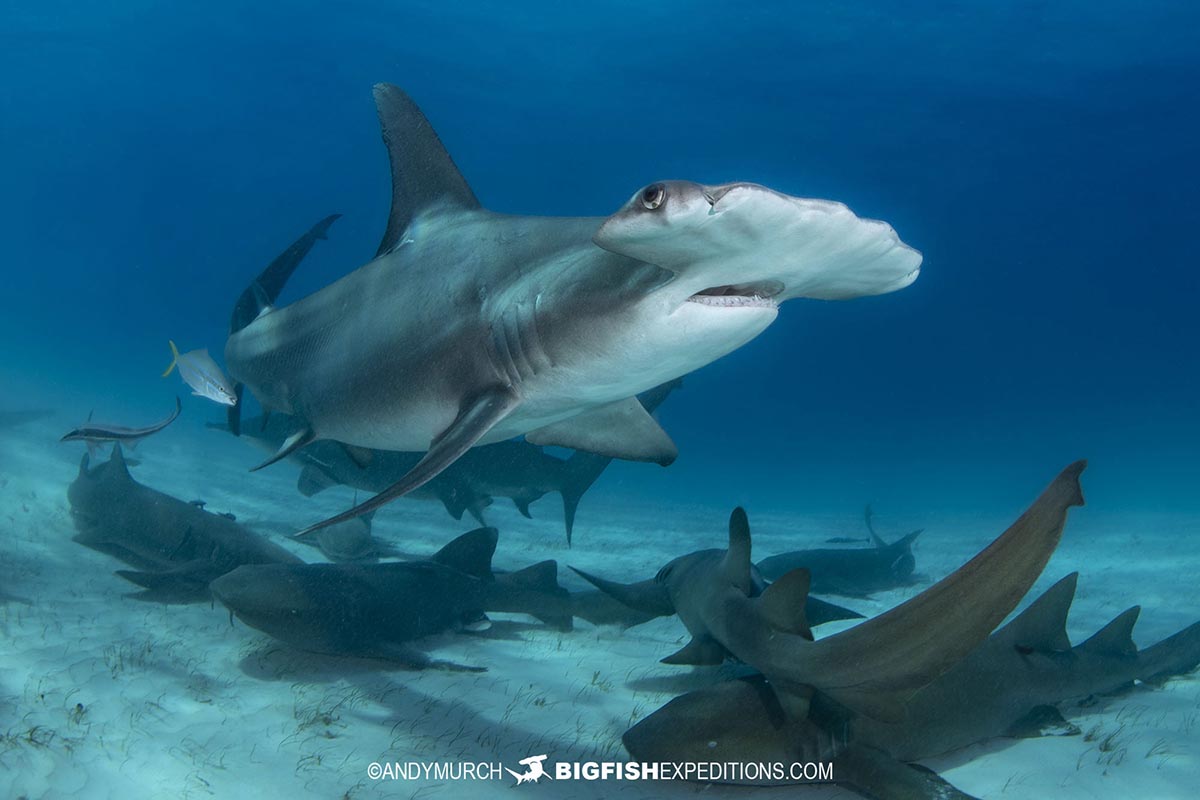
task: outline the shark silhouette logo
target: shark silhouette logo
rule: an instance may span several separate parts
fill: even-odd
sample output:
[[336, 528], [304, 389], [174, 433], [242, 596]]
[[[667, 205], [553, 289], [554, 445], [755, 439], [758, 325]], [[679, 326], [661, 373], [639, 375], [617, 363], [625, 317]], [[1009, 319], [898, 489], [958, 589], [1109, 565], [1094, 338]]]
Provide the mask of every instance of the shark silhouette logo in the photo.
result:
[[521, 760], [519, 763], [528, 769], [523, 773], [519, 773], [505, 767], [506, 771], [516, 779], [517, 785], [528, 782], [536, 783], [542, 777], [550, 778], [549, 774], [544, 770], [543, 762], [547, 757], [546, 753], [541, 755], [531, 756]]

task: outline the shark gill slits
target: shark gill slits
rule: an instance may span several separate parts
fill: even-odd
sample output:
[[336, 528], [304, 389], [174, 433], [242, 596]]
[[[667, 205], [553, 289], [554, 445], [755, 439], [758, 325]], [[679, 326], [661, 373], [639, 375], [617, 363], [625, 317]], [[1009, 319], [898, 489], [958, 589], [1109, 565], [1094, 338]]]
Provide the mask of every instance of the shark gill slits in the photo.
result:
[[656, 210], [661, 206], [666, 197], [666, 190], [664, 185], [660, 184], [652, 184], [644, 189], [640, 198], [642, 206], [648, 210]]

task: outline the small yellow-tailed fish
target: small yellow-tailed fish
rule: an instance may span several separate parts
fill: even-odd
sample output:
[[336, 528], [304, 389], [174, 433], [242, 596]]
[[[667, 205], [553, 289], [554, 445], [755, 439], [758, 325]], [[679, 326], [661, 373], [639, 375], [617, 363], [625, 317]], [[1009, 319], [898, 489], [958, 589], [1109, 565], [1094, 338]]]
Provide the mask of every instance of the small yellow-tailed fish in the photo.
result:
[[234, 406], [237, 402], [237, 397], [230, 381], [205, 349], [196, 350], [180, 354], [174, 342], [169, 340], [173, 360], [161, 376], [166, 377], [176, 366], [185, 383], [192, 388], [195, 396], [206, 398], [223, 405]]

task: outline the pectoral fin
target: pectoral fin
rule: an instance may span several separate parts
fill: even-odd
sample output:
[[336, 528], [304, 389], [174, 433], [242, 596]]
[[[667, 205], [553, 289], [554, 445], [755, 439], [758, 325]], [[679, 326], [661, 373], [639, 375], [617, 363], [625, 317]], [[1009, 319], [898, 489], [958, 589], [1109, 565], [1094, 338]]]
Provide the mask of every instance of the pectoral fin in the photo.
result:
[[651, 461], [666, 466], [673, 462], [679, 453], [673, 441], [637, 400], [631, 397], [583, 413], [528, 433], [525, 438], [534, 445], [556, 445], [626, 460]]
[[977, 800], [973, 796], [961, 791], [927, 768], [902, 763], [873, 748], [851, 743], [836, 756], [835, 783], [853, 788], [863, 795], [878, 800]]
[[686, 645], [677, 652], [662, 659], [660, 663], [678, 665], [714, 666], [723, 663], [727, 654], [726, 649], [713, 638], [706, 636], [696, 636]]
[[483, 392], [462, 407], [456, 420], [434, 440], [425, 456], [399, 481], [367, 501], [344, 512], [300, 531], [296, 536], [302, 536], [372, 511], [418, 488], [436, 476], [468, 450], [498, 422], [506, 416], [517, 406], [519, 399], [509, 388], [499, 386]]
[[306, 497], [310, 497], [340, 483], [315, 464], [310, 463], [303, 467], [297, 481], [297, 490]]
[[1080, 728], [1064, 719], [1061, 713], [1056, 707], [1049, 705], [1041, 705], [1035, 707], [1011, 725], [1006, 734], [1009, 738], [1033, 738], [1049, 736], [1073, 736], [1082, 734]]
[[360, 447], [344, 443], [342, 443], [343, 450], [359, 469], [365, 469], [370, 466], [374, 458], [374, 452], [368, 448]]
[[289, 436], [283, 443], [275, 454], [263, 462], [251, 469], [252, 472], [260, 470], [286, 457], [315, 440], [316, 436], [310, 428], [303, 428]]

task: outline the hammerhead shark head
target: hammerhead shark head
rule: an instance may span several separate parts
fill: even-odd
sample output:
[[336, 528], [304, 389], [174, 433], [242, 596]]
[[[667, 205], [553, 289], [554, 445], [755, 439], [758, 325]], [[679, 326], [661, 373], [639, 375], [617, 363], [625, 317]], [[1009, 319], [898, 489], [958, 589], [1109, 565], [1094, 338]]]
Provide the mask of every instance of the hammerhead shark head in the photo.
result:
[[415, 102], [396, 86], [380, 84], [373, 90], [392, 169], [393, 195], [388, 225], [374, 260], [320, 291], [286, 307], [272, 308], [262, 292], [250, 293], [257, 306], [236, 316], [224, 353], [229, 375], [249, 388], [265, 409], [291, 414], [303, 425], [262, 467], [317, 439], [332, 439], [354, 447], [427, 453], [410, 472], [379, 495], [315, 528], [370, 511], [424, 484], [472, 447], [524, 435], [533, 444], [558, 445], [618, 458], [670, 463], [678, 451], [671, 440], [634, 396], [710, 363], [756, 337], [776, 318], [780, 303], [793, 298], [844, 299], [886, 293], [906, 287], [917, 278], [922, 258], [885, 223], [860, 218], [839, 202], [792, 197], [752, 183], [713, 185], [668, 180], [647, 185], [611, 217], [551, 218], [503, 215], [483, 209]]
[[868, 719], [821, 719], [817, 712], [802, 720], [787, 719], [762, 676], [749, 676], [689, 693], [671, 701], [624, 734], [625, 745], [638, 759], [680, 761], [696, 756], [713, 760], [759, 762], [807, 754], [835, 760], [835, 780], [868, 796], [885, 800], [916, 800], [969, 797], [931, 773], [906, 764], [997, 737], [1022, 738], [1046, 735], [1078, 735], [1080, 728], [1064, 720], [1057, 706], [1067, 700], [1121, 691], [1135, 680], [1144, 682], [1187, 673], [1200, 664], [1200, 622], [1140, 652], [1130, 636], [1140, 608], [1130, 607], [1082, 644], [1073, 647], [1064, 630], [1078, 575], [1072, 574], [1059, 581], [967, 657], [909, 699], [906, 718], [900, 723], [882, 723]]

